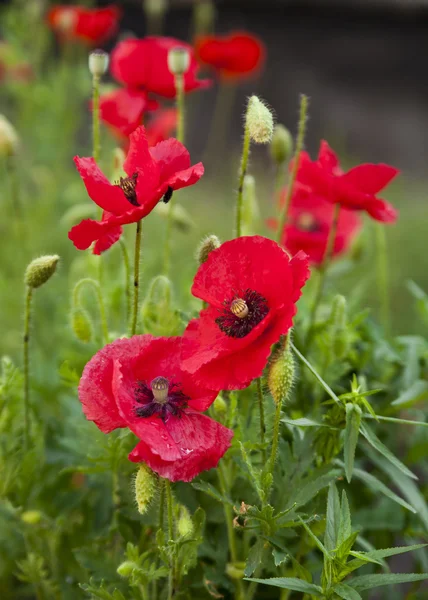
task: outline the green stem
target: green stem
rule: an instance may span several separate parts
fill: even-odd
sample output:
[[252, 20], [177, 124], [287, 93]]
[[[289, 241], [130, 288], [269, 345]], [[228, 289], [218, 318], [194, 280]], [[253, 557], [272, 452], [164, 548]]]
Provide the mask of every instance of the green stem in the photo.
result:
[[[265, 436], [266, 430], [264, 408], [264, 401], [261, 378], [259, 377], [257, 380], [257, 388], [259, 409], [260, 421], [260, 437], [262, 445], [264, 445], [265, 441]], [[262, 461], [265, 465], [266, 457], [266, 451], [263, 446], [262, 452]]]
[[130, 284], [131, 278], [131, 272], [129, 255], [126, 243], [121, 237], [119, 241], [120, 246], [122, 253], [123, 260], [125, 271], [125, 286], [126, 308], [126, 323], [129, 324], [131, 311], [131, 288]]
[[[238, 191], [236, 205], [236, 237], [240, 237], [242, 228], [242, 214], [243, 192], [244, 179], [247, 171], [248, 162], [250, 151], [250, 145], [251, 139], [247, 119], [246, 117], [245, 123], [243, 147], [240, 166], [239, 179]], [[248, 108], [247, 113], [248, 115]]]
[[207, 140], [207, 147], [204, 153], [207, 163], [213, 164], [215, 160], [218, 164], [222, 159], [221, 150], [227, 142], [227, 136], [229, 129], [229, 125], [236, 95], [237, 86], [222, 82], [219, 86], [216, 97], [214, 111], [211, 121], [210, 128]]
[[22, 214], [22, 209], [20, 195], [19, 190], [20, 192], [19, 180], [17, 166], [17, 158], [15, 154], [12, 154], [7, 157], [6, 168], [9, 176], [10, 184], [10, 198], [12, 206], [12, 210], [14, 211], [17, 218], [19, 218]]
[[[170, 481], [165, 479], [165, 489], [167, 505], [168, 523], [168, 541], [173, 543], [174, 537], [173, 507], [171, 487]], [[175, 583], [175, 561], [172, 556], [171, 563], [169, 572], [168, 585], [168, 600], [170, 600], [174, 597], [175, 591], [174, 587]]]
[[[273, 432], [271, 453], [268, 464], [268, 473], [271, 473], [273, 478], [274, 471], [278, 452], [280, 433], [281, 413], [282, 406], [282, 402], [277, 402], [276, 407]], [[266, 501], [269, 502], [269, 497], [271, 490], [271, 485], [266, 491]]]
[[[160, 496], [159, 500], [158, 529], [163, 532], [164, 529], [164, 523], [165, 501], [165, 480], [160, 479]], [[153, 599], [156, 600], [158, 596], [158, 580], [154, 578], [153, 583]]]
[[108, 337], [109, 335], [105, 307], [100, 284], [95, 280], [91, 278], [85, 278], [78, 281], [74, 288], [73, 293], [73, 305], [77, 307], [80, 303], [80, 292], [83, 287], [87, 285], [91, 286], [94, 290], [97, 297], [99, 307], [103, 342], [108, 344]]
[[94, 160], [98, 163], [100, 155], [100, 135], [99, 102], [100, 95], [99, 90], [100, 77], [97, 75], [93, 75], [92, 82], [92, 118], [93, 152], [93, 156]]
[[322, 263], [319, 269], [319, 279], [317, 292], [312, 307], [309, 319], [309, 324], [304, 347], [306, 351], [313, 337], [317, 313], [323, 295], [326, 278], [326, 274], [330, 265], [333, 255], [337, 232], [341, 206], [338, 202], [334, 207], [333, 219], [331, 227], [329, 231], [326, 247]]
[[390, 326], [391, 322], [390, 315], [391, 314], [390, 307], [389, 284], [388, 262], [386, 233], [384, 225], [380, 223], [375, 223], [376, 243], [377, 270], [378, 274], [377, 278], [381, 312], [381, 319], [386, 335], [390, 335]]
[[24, 435], [25, 447], [28, 451], [30, 434], [30, 394], [29, 377], [30, 379], [29, 370], [30, 365], [29, 346], [30, 337], [31, 315], [31, 308], [33, 288], [27, 286], [26, 295], [24, 325], [23, 345], [24, 363]]
[[131, 336], [135, 335], [137, 327], [138, 316], [139, 300], [140, 271], [140, 262], [141, 240], [141, 234], [142, 230], [141, 221], [137, 221], [135, 243], [134, 262], [134, 289], [133, 308], [133, 312], [131, 328], [130, 332]]
[[306, 128], [308, 115], [308, 105], [309, 101], [307, 95], [301, 95], [300, 102], [300, 110], [297, 135], [296, 140], [292, 171], [289, 179], [287, 191], [283, 209], [279, 222], [277, 236], [278, 243], [281, 243], [282, 236], [287, 220], [289, 209], [291, 203], [294, 186], [299, 166], [301, 152], [303, 148], [304, 140], [306, 132]]

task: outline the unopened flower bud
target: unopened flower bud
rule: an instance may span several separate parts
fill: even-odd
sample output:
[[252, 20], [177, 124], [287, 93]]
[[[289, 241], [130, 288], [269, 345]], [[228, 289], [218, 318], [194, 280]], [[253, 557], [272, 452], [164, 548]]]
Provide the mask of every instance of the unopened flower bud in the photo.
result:
[[202, 240], [198, 246], [196, 253], [196, 260], [200, 265], [206, 262], [210, 253], [214, 250], [220, 247], [221, 243], [217, 236], [213, 235], [208, 235]]
[[178, 517], [177, 526], [179, 534], [184, 538], [189, 537], [194, 533], [194, 527], [193, 522], [190, 516], [189, 512], [185, 506], [180, 506], [179, 519]]
[[237, 563], [227, 563], [226, 568], [226, 574], [232, 579], [243, 579], [244, 575], [245, 563], [239, 562], [235, 562]]
[[0, 156], [13, 156], [16, 152], [19, 143], [19, 139], [15, 129], [12, 124], [8, 121], [4, 115], [0, 115]]
[[288, 129], [281, 124], [277, 124], [274, 128], [273, 134], [270, 147], [270, 152], [273, 160], [279, 165], [287, 161], [291, 157], [293, 150], [293, 139], [291, 134]]
[[171, 49], [168, 53], [168, 59], [167, 57], [169, 71], [174, 75], [184, 75], [189, 68], [190, 64], [190, 54], [187, 48], [177, 47]]
[[117, 572], [121, 577], [128, 578], [130, 577], [133, 571], [137, 566], [136, 562], [130, 561], [123, 561], [125, 562], [121, 563], [117, 569]]
[[254, 95], [249, 98], [246, 118], [246, 122], [251, 139], [255, 142], [261, 144], [265, 144], [271, 141], [273, 133], [274, 121], [271, 110], [256, 96]]
[[93, 76], [99, 78], [107, 71], [109, 63], [109, 54], [101, 49], [96, 49], [89, 54], [89, 58], [88, 62], [90, 71]]
[[211, 0], [198, 0], [194, 5], [194, 11], [193, 15], [195, 34], [200, 35], [205, 34], [211, 32], [213, 29], [216, 13], [214, 2]]
[[93, 327], [91, 319], [87, 311], [80, 307], [76, 307], [72, 312], [71, 317], [71, 325], [73, 332], [78, 340], [84, 343], [88, 343], [92, 341], [93, 335]]
[[33, 260], [28, 266], [26, 270], [24, 279], [27, 286], [33, 288], [38, 288], [49, 280], [55, 272], [56, 270], [59, 259], [59, 255], [47, 255]]
[[42, 514], [40, 511], [36, 510], [30, 510], [23, 512], [21, 515], [21, 520], [25, 523], [29, 525], [35, 525], [39, 524], [42, 519]]
[[276, 352], [272, 358], [269, 366], [268, 377], [268, 387], [274, 401], [277, 405], [286, 401], [292, 387], [294, 378], [294, 362], [292, 354], [287, 348], [280, 347]]
[[147, 511], [151, 501], [155, 494], [158, 482], [158, 478], [148, 466], [144, 464], [141, 464], [135, 478], [134, 485], [135, 497], [138, 507], [139, 514], [145, 514]]
[[213, 404], [213, 410], [216, 416], [219, 417], [223, 415], [227, 412], [227, 404], [223, 397], [220, 395], [218, 395]]
[[256, 193], [255, 178], [251, 175], [245, 175], [243, 184], [242, 207], [241, 215], [242, 221], [242, 235], [252, 235], [254, 232], [254, 227], [255, 223], [260, 216], [260, 213]]
[[167, 0], [143, 0], [143, 9], [148, 16], [159, 17], [163, 16], [166, 11], [167, 7]]

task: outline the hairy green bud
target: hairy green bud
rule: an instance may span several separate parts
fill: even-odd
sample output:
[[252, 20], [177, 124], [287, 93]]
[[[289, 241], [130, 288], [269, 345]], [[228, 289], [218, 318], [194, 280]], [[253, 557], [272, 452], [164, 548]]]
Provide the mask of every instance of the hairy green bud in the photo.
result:
[[42, 519], [42, 515], [43, 516], [41, 512], [37, 510], [30, 510], [23, 512], [21, 515], [21, 520], [25, 523], [29, 525], [36, 525], [40, 523]]
[[141, 463], [135, 477], [134, 484], [135, 497], [138, 507], [139, 514], [145, 514], [147, 511], [156, 491], [158, 483], [158, 478], [146, 464]]
[[93, 326], [92, 321], [88, 312], [84, 309], [80, 307], [77, 307], [72, 310], [71, 317], [71, 324], [72, 330], [74, 334], [78, 340], [84, 343], [90, 343], [93, 337]]
[[213, 404], [213, 410], [215, 414], [215, 415], [219, 417], [224, 415], [227, 411], [228, 407], [226, 402], [222, 396], [218, 395]]
[[256, 96], [254, 95], [249, 98], [246, 119], [246, 123], [250, 137], [255, 143], [261, 144], [265, 144], [271, 141], [273, 133], [274, 121], [272, 111]]
[[293, 150], [293, 139], [291, 134], [287, 128], [281, 124], [277, 124], [274, 129], [270, 147], [270, 152], [273, 160], [279, 165], [283, 164], [285, 162], [291, 157]]
[[131, 561], [123, 561], [125, 562], [121, 563], [117, 569], [117, 572], [121, 577], [128, 578], [130, 577], [135, 568], [139, 567], [138, 566], [135, 562]]
[[292, 387], [294, 379], [294, 371], [295, 373], [293, 354], [286, 348], [280, 347], [271, 359], [268, 372], [268, 387], [274, 401], [277, 405], [284, 403], [287, 399]]
[[177, 528], [179, 533], [181, 537], [185, 538], [189, 537], [193, 534], [194, 530], [194, 525], [188, 510], [185, 506], [181, 505], [179, 511], [179, 515], [177, 523]]
[[26, 270], [24, 279], [27, 286], [33, 288], [38, 288], [49, 280], [55, 272], [60, 258], [58, 255], [46, 255], [32, 261], [28, 266]]
[[210, 253], [214, 250], [220, 247], [221, 243], [217, 236], [213, 235], [209, 235], [202, 239], [197, 248], [195, 255], [197, 261], [199, 265], [200, 265], [206, 262]]

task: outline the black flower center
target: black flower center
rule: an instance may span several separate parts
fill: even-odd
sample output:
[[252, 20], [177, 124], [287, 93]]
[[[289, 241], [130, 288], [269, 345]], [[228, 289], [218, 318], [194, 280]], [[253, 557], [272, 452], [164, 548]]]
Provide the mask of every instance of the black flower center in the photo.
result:
[[242, 338], [249, 334], [255, 326], [259, 324], [269, 312], [267, 300], [259, 293], [250, 289], [248, 289], [239, 294], [235, 293], [233, 297], [224, 301], [220, 316], [215, 321], [222, 332], [231, 337], [238, 338]]
[[135, 399], [138, 405], [135, 409], [136, 416], [145, 418], [153, 416], [158, 416], [165, 422], [169, 416], [181, 416], [183, 410], [187, 407], [187, 403], [190, 398], [183, 393], [180, 384], [170, 381], [163, 377], [157, 377], [149, 383], [145, 381], [139, 381], [135, 389]]
[[132, 176], [124, 178], [120, 177], [119, 183], [115, 183], [116, 186], [120, 187], [123, 191], [126, 198], [131, 204], [135, 206], [139, 206], [139, 203], [137, 201], [136, 191], [136, 187], [138, 175], [138, 173], [134, 173]]
[[316, 218], [311, 213], [307, 212], [301, 212], [294, 220], [294, 225], [300, 230], [306, 232], [314, 232], [319, 230], [320, 228], [319, 224]]

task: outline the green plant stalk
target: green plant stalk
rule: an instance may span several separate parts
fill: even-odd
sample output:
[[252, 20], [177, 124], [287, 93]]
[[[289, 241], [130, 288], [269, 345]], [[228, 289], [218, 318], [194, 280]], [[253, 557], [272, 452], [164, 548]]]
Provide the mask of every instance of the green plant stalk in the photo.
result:
[[390, 307], [389, 284], [388, 259], [387, 250], [387, 244], [385, 226], [381, 223], [375, 223], [376, 259], [377, 257], [377, 277], [379, 297], [381, 312], [381, 321], [385, 332], [387, 336], [390, 334], [391, 322], [390, 316], [391, 314]]
[[[176, 75], [175, 78], [176, 100], [177, 116], [177, 126], [176, 139], [180, 142], [184, 144], [185, 132], [185, 112], [184, 75]], [[171, 245], [171, 241], [173, 230], [173, 206], [174, 196], [169, 201], [169, 207], [167, 215], [166, 233], [165, 237], [164, 252], [164, 274], [168, 276], [170, 269]]]
[[334, 209], [332, 225], [329, 231], [325, 252], [322, 263], [319, 269], [319, 276], [318, 287], [314, 302], [310, 313], [308, 330], [304, 346], [306, 352], [308, 348], [313, 336], [317, 313], [323, 295], [326, 278], [326, 274], [330, 265], [333, 255], [334, 247], [336, 239], [338, 224], [340, 213], [341, 205], [336, 202]]
[[93, 157], [95, 162], [99, 163], [100, 153], [100, 133], [99, 102], [100, 96], [99, 89], [100, 77], [97, 75], [93, 75], [92, 80], [92, 131], [93, 153]]
[[[229, 549], [230, 557], [232, 562], [235, 563], [238, 561], [237, 547], [236, 543], [235, 532], [233, 525], [233, 514], [230, 505], [225, 503], [223, 505], [227, 530]], [[228, 496], [228, 485], [226, 476], [224, 470], [224, 465], [221, 461], [217, 469], [221, 492], [224, 496]], [[236, 590], [235, 598], [238, 600], [245, 600], [243, 581], [238, 578], [235, 582]]]
[[280, 217], [277, 234], [277, 240], [279, 244], [282, 238], [282, 234], [287, 221], [290, 206], [295, 182], [299, 166], [300, 158], [300, 154], [303, 148], [304, 141], [306, 132], [306, 128], [308, 116], [308, 97], [305, 95], [301, 95], [300, 102], [300, 109], [297, 135], [296, 140], [292, 171], [288, 182], [288, 186], [283, 209]]
[[77, 307], [80, 303], [80, 292], [82, 288], [86, 285], [92, 286], [95, 292], [98, 302], [102, 330], [102, 334], [103, 342], [107, 344], [109, 334], [105, 308], [104, 301], [102, 296], [100, 284], [95, 280], [91, 278], [84, 278], [79, 281], [75, 286], [73, 292], [73, 305]]
[[[264, 399], [262, 385], [261, 376], [257, 380], [257, 389], [259, 410], [260, 424], [260, 435], [261, 443], [264, 444], [265, 440], [266, 427], [265, 422]], [[265, 465], [266, 457], [266, 451], [264, 447], [262, 450], [262, 461]]]
[[[173, 510], [171, 485], [169, 480], [165, 479], [165, 492], [167, 505], [168, 523], [168, 541], [171, 542], [174, 540], [174, 533]], [[172, 600], [174, 596], [175, 592], [174, 585], [175, 587], [175, 561], [172, 557], [170, 568], [168, 582], [168, 600]]]
[[247, 120], [248, 110], [247, 111], [244, 132], [243, 150], [242, 151], [239, 175], [239, 181], [236, 205], [236, 229], [235, 233], [236, 237], [240, 237], [242, 229], [242, 214], [243, 192], [243, 188], [244, 180], [247, 170], [250, 151], [250, 144], [251, 142], [249, 129]]
[[236, 96], [237, 86], [221, 82], [216, 97], [214, 112], [211, 121], [208, 137], [207, 148], [204, 153], [207, 162], [211, 163], [220, 158], [218, 151], [220, 144], [225, 140], [231, 118], [234, 102]]
[[125, 270], [125, 287], [126, 309], [126, 323], [129, 324], [131, 311], [131, 288], [130, 284], [131, 278], [131, 272], [129, 255], [126, 243], [121, 237], [119, 241], [120, 246], [122, 254], [123, 262]]
[[135, 243], [134, 260], [134, 285], [133, 308], [132, 322], [130, 330], [130, 334], [132, 337], [136, 333], [138, 317], [139, 299], [140, 271], [141, 238], [142, 228], [141, 221], [137, 221]]
[[24, 361], [24, 441], [25, 447], [28, 451], [29, 446], [30, 430], [30, 376], [29, 372], [30, 366], [29, 344], [30, 340], [31, 314], [31, 307], [33, 291], [33, 288], [28, 286], [26, 290], [25, 312], [24, 319], [23, 351]]
[[[165, 480], [160, 478], [160, 493], [159, 502], [158, 525], [158, 529], [162, 531], [164, 530], [164, 523], [165, 501]], [[152, 598], [157, 599], [158, 595], [158, 580], [154, 579], [152, 583], [152, 588], [153, 594]]]
[[9, 177], [10, 185], [10, 198], [12, 206], [12, 210], [14, 211], [17, 218], [21, 217], [22, 213], [22, 208], [21, 204], [19, 180], [17, 166], [17, 158], [15, 154], [12, 154], [7, 157], [6, 162], [6, 169]]

